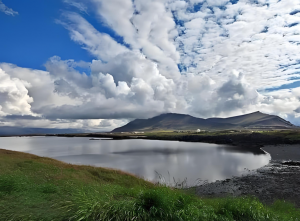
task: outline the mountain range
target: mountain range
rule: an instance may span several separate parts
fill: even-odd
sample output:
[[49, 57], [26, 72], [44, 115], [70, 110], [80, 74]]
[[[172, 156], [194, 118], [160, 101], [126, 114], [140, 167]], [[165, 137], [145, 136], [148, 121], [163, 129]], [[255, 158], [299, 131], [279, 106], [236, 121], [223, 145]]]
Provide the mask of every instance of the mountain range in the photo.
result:
[[111, 132], [131, 132], [135, 131], [139, 132], [144, 131], [159, 131], [182, 130], [225, 130], [260, 129], [291, 129], [296, 128], [296, 126], [278, 116], [274, 115], [270, 115], [259, 112], [255, 112], [248, 114], [226, 118], [211, 118], [205, 119], [201, 118], [197, 118], [189, 115], [172, 113], [161, 114], [161, 115], [148, 119], [137, 119], [130, 122], [124, 126], [115, 129]]

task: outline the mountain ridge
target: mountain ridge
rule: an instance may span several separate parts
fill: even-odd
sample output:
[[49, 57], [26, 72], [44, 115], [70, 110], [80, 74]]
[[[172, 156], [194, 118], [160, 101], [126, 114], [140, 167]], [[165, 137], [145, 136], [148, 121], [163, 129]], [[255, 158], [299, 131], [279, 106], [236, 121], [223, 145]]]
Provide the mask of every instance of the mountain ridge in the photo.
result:
[[197, 118], [190, 115], [174, 113], [166, 113], [147, 119], [138, 119], [134, 120], [123, 126], [115, 129], [111, 132], [122, 132], [145, 131], [173, 130], [195, 130], [199, 129], [204, 130], [209, 130], [244, 129], [254, 128], [277, 129], [281, 129], [292, 128], [296, 127], [296, 126], [278, 116], [265, 114], [258, 111], [253, 113], [225, 118], [209, 118], [205, 119], [201, 118]]

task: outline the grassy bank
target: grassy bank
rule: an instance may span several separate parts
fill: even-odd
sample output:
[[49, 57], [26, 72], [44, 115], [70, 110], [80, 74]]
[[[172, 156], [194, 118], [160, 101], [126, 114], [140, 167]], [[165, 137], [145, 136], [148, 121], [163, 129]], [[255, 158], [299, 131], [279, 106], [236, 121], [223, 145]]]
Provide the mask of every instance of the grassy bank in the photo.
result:
[[290, 204], [279, 202], [270, 207], [265, 206], [255, 199], [248, 198], [202, 199], [184, 192], [153, 184], [123, 172], [87, 166], [79, 166], [67, 164], [51, 159], [38, 157], [33, 155], [10, 151], [0, 150], [0, 220], [91, 220], [200, 220], [248, 220], [299, 220], [300, 212]]
[[181, 137], [186, 135], [203, 136], [212, 136], [231, 135], [248, 134], [252, 134], [253, 132], [266, 135], [278, 137], [281, 137], [294, 140], [300, 140], [300, 129], [296, 130], [276, 130], [272, 131], [262, 130], [256, 130], [252, 131], [250, 130], [246, 131], [232, 130], [212, 131], [208, 132], [209, 131], [203, 131], [198, 133], [194, 132], [184, 132], [180, 133], [171, 131], [162, 131], [150, 132], [146, 132], [141, 135], [152, 137], [150, 136], [165, 137]]

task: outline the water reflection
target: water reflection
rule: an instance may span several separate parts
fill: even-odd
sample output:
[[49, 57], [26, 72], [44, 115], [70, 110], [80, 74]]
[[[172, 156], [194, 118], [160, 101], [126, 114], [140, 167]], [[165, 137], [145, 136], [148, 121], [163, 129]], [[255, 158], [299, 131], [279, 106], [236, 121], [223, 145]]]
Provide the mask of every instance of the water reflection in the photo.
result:
[[264, 154], [266, 153], [261, 149], [257, 148], [253, 148], [249, 147], [246, 146], [242, 148], [243, 147], [233, 146], [219, 146], [221, 147], [217, 147], [221, 150], [229, 151], [230, 152], [247, 153], [251, 153], [255, 155], [259, 155]]
[[198, 179], [212, 181], [226, 179], [235, 176], [240, 175], [245, 172], [245, 168], [250, 169], [256, 169], [265, 165], [269, 162], [270, 156], [262, 151], [244, 150], [240, 148], [231, 146], [211, 144], [170, 141], [136, 140], [90, 140], [86, 138], [43, 137], [19, 137], [15, 138], [0, 138], [0, 148], [31, 153], [36, 155], [50, 157], [73, 164], [81, 164], [98, 166], [118, 169], [132, 173], [151, 181], [158, 181], [159, 177], [158, 174], [162, 175], [167, 183], [173, 183], [173, 176], [177, 182], [182, 181], [186, 178], [189, 185], [194, 185]]

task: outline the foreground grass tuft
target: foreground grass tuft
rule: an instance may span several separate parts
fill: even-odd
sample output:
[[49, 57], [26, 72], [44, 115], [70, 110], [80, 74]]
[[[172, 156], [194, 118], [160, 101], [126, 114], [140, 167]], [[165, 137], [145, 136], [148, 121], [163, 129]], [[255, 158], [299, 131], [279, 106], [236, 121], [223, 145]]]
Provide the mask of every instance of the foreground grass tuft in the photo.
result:
[[22, 153], [0, 150], [0, 220], [30, 221], [35, 220], [42, 221], [59, 220], [63, 221], [72, 220], [80, 220], [84, 221], [101, 220], [123, 221], [130, 220], [157, 220], [176, 221], [184, 220], [231, 221], [235, 220], [246, 221], [270, 221], [299, 220], [300, 211], [290, 204], [280, 201], [269, 207], [264, 205], [254, 198], [230, 198], [200, 199], [194, 195], [190, 195], [178, 190], [152, 184], [129, 174], [119, 171], [87, 166], [79, 166], [67, 164], [48, 158], [44, 158]]

